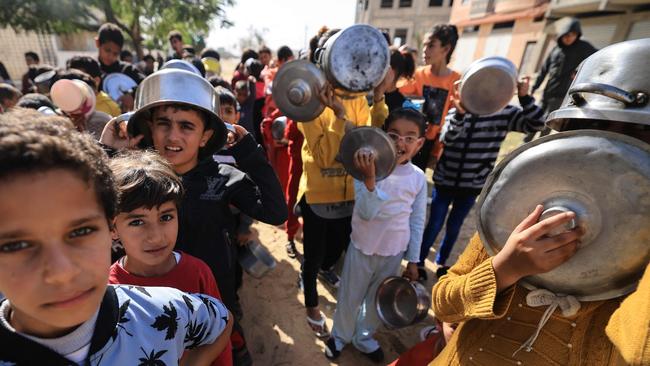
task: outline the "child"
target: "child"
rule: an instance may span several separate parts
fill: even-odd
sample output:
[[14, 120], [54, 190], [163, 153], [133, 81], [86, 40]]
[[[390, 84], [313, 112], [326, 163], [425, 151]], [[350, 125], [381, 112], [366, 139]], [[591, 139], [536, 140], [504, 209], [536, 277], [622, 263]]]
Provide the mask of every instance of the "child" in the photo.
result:
[[101, 82], [101, 72], [99, 62], [88, 56], [75, 56], [67, 61], [67, 68], [79, 70], [89, 75], [94, 81], [94, 89], [96, 97], [96, 102], [95, 111], [103, 112], [113, 117], [115, 117], [121, 114], [121, 110], [118, 104], [112, 100], [110, 96], [98, 88]]
[[[164, 104], [155, 99], [140, 107], [129, 121], [129, 128], [139, 126], [146, 136], [151, 136], [151, 140], [143, 140], [141, 147], [152, 147], [172, 165], [175, 173], [181, 176], [186, 191], [179, 209], [179, 230], [176, 248], [201, 259], [210, 267], [217, 281], [224, 303], [230, 310], [237, 307], [236, 288], [235, 253], [236, 247], [232, 244], [236, 223], [230, 209], [232, 205], [251, 218], [277, 226], [286, 220], [287, 211], [283, 193], [272, 168], [268, 163], [261, 148], [243, 127], [236, 125], [237, 141], [228, 146], [239, 168], [213, 161], [213, 154], [222, 148], [220, 141], [225, 141], [223, 122], [213, 110], [219, 110], [217, 105], [205, 106], [193, 104], [194, 98], [187, 101], [183, 95], [175, 95], [165, 99]], [[194, 78], [194, 82], [208, 84], [202, 89], [212, 94], [198, 100], [218, 100], [214, 90], [206, 80], [197, 75], [181, 71], [168, 71], [182, 74], [185, 78]], [[159, 88], [167, 84], [157, 84], [157, 79], [147, 78], [142, 87]], [[238, 348], [243, 347], [243, 341], [239, 344], [233, 339], [233, 347]], [[169, 95], [169, 91], [160, 89], [158, 95]]]
[[[353, 181], [336, 157], [339, 151], [340, 143], [348, 128], [360, 126], [382, 126], [388, 113], [384, 98], [384, 91], [392, 73], [388, 71], [385, 80], [373, 90], [374, 105], [369, 108], [365, 93], [356, 93], [340, 98], [336, 96], [334, 88], [328, 84], [321, 93], [320, 98], [326, 108], [317, 118], [310, 122], [298, 124], [298, 128], [304, 137], [302, 152], [303, 171], [299, 185], [298, 200], [303, 220], [304, 248], [304, 257], [300, 279], [304, 292], [307, 321], [317, 337], [324, 338], [329, 336], [324, 315], [318, 308], [317, 276], [333, 287], [338, 287], [340, 281], [337, 275], [332, 269], [349, 243], [354, 195]], [[310, 42], [311, 54], [324, 45], [330, 37], [337, 33], [339, 29], [327, 30], [314, 44]], [[346, 94], [345, 90], [338, 90], [337, 93]]]
[[14, 107], [18, 102], [18, 100], [22, 97], [22, 93], [18, 89], [13, 86], [9, 84], [4, 83], [0, 83], [0, 114], [4, 111], [8, 111], [9, 109]]
[[232, 324], [231, 316], [221, 302], [206, 295], [189, 295], [174, 289], [107, 285], [110, 262], [110, 224], [115, 213], [116, 191], [105, 153], [89, 136], [78, 133], [68, 121], [59, 117], [45, 116], [33, 111], [18, 110], [0, 116], [0, 281], [0, 290], [7, 298], [0, 303], [0, 365], [91, 365], [176, 364], [180, 359], [184, 364], [207, 365], [226, 347]]
[[[217, 299], [221, 298], [215, 279], [209, 267], [202, 260], [185, 253], [173, 251], [178, 230], [177, 209], [183, 194], [181, 181], [166, 161], [156, 153], [136, 151], [113, 158], [109, 164], [115, 177], [119, 199], [117, 214], [114, 220], [112, 232], [113, 240], [120, 240], [127, 254], [111, 266], [108, 283], [144, 286], [161, 286], [175, 288], [185, 292], [206, 294]], [[213, 365], [226, 366], [232, 365], [231, 345], [229, 343]]]
[[[457, 96], [452, 100], [456, 108], [451, 111], [440, 137], [445, 146], [433, 176], [434, 184], [429, 219], [424, 233], [420, 255], [419, 269], [421, 281], [427, 279], [424, 263], [434, 242], [446, 219], [446, 231], [436, 258], [437, 269], [436, 274], [439, 279], [447, 270], [446, 261], [459, 234], [462, 225], [474, 204], [497, 158], [501, 144], [509, 131], [528, 132], [541, 130], [544, 125], [542, 109], [536, 105], [533, 97], [528, 94], [529, 86], [529, 78], [525, 78], [517, 84], [520, 107], [509, 105], [502, 110], [490, 115], [480, 116], [466, 113]], [[450, 204], [452, 208], [447, 220], [447, 214]]]
[[255, 80], [239, 80], [233, 85], [240, 108], [240, 117], [238, 124], [245, 128], [255, 139], [254, 108], [256, 98], [255, 89]]
[[[97, 37], [95, 39], [95, 43], [98, 50], [98, 62], [99, 60], [103, 80], [107, 74], [114, 73], [122, 73], [128, 76], [138, 84], [146, 77], [132, 64], [123, 62], [118, 59], [124, 43], [124, 37], [121, 30], [117, 25], [110, 23], [105, 23], [99, 28]], [[133, 97], [132, 93], [125, 93], [119, 101], [122, 111], [127, 112], [133, 110]], [[97, 88], [102, 91], [102, 82]]]
[[437, 142], [441, 127], [450, 105], [450, 98], [454, 83], [461, 78], [459, 74], [448, 67], [459, 36], [456, 26], [449, 24], [439, 24], [434, 26], [431, 32], [425, 35], [423, 43], [423, 60], [425, 64], [417, 69], [412, 79], [407, 79], [405, 84], [398, 89], [405, 96], [418, 96], [424, 98], [422, 112], [426, 115], [428, 124], [425, 144], [418, 154], [414, 157], [413, 163], [425, 171], [432, 155], [439, 158], [443, 145]]
[[351, 244], [348, 248], [344, 264], [331, 337], [326, 342], [326, 356], [330, 359], [336, 359], [345, 345], [352, 342], [355, 347], [374, 362], [382, 362], [384, 357], [382, 349], [373, 336], [379, 324], [375, 303], [375, 295], [378, 287], [383, 280], [398, 273], [402, 259], [408, 260], [406, 276], [413, 280], [417, 279], [417, 264], [420, 242], [426, 215], [427, 182], [423, 172], [409, 161], [424, 144], [425, 119], [421, 113], [412, 109], [398, 109], [390, 113], [385, 123], [385, 129], [395, 144], [397, 155], [397, 166], [390, 176], [380, 182], [375, 182], [375, 157], [371, 152], [357, 151], [355, 155], [355, 165], [364, 175], [364, 182], [355, 181], [355, 205], [352, 220]]
[[[574, 315], [564, 316], [561, 309], [534, 307], [533, 292], [518, 283], [524, 277], [548, 272], [569, 260], [577, 251], [585, 230], [579, 226], [572, 230], [549, 238], [548, 235], [575, 218], [574, 212], [565, 212], [540, 221], [543, 206], [539, 205], [512, 232], [501, 251], [492, 257], [487, 253], [480, 237], [475, 235], [455, 265], [434, 285], [432, 307], [437, 318], [445, 322], [461, 322], [442, 353], [429, 365], [499, 364], [508, 365], [625, 365], [650, 365], [650, 265], [646, 269], [635, 292], [623, 297], [581, 303]], [[596, 82], [621, 90], [634, 90], [642, 96], [650, 92], [650, 80], [633, 76], [645, 72], [650, 54], [650, 41], [646, 39], [619, 43], [595, 53], [584, 61], [573, 83]], [[621, 104], [612, 112], [601, 97], [576, 105], [566, 100], [560, 110], [573, 110], [572, 114], [551, 115], [547, 123], [559, 131], [587, 129], [607, 131], [626, 135], [650, 145], [650, 129], [647, 118], [639, 118], [637, 106]], [[610, 66], [611, 55], [627, 61], [632, 68], [621, 74], [620, 69]], [[648, 187], [648, 175], [638, 179], [638, 185]], [[649, 245], [647, 235], [639, 234], [638, 239]], [[612, 184], [609, 176], [601, 181], [604, 186]], [[614, 230], [615, 222], [626, 218], [611, 220], [609, 229]], [[612, 117], [617, 119], [594, 120], [591, 116], [598, 118]], [[641, 209], [633, 215], [646, 215]], [[567, 138], [565, 143], [571, 143], [572, 138]], [[620, 151], [611, 154], [626, 154]]]

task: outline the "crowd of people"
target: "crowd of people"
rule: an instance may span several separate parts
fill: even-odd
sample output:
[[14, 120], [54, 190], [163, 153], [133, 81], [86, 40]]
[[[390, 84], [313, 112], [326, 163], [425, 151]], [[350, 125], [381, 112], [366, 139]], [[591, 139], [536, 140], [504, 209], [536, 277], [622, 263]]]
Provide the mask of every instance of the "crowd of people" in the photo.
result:
[[[373, 362], [398, 365], [525, 364], [589, 365], [650, 364], [650, 275], [647, 270], [636, 291], [626, 297], [585, 304], [568, 315], [563, 309], [545, 314], [529, 303], [529, 290], [517, 285], [521, 278], [553, 270], [576, 254], [585, 229], [577, 226], [556, 236], [551, 235], [576, 217], [571, 211], [540, 220], [542, 205], [521, 221], [498, 254], [489, 256], [477, 234], [454, 265], [447, 263], [462, 226], [495, 165], [501, 145], [511, 130], [533, 135], [543, 130], [546, 117], [560, 107], [581, 62], [597, 51], [582, 36], [578, 20], [568, 20], [531, 90], [529, 76], [517, 82], [517, 102], [489, 115], [474, 114], [462, 104], [457, 85], [462, 75], [449, 66], [460, 34], [453, 24], [437, 24], [424, 36], [420, 61], [416, 48], [390, 46], [390, 63], [385, 78], [367, 93], [351, 93], [328, 82], [318, 97], [325, 110], [312, 121], [294, 121], [276, 106], [272, 85], [279, 70], [298, 57], [318, 65], [318, 51], [341, 30], [323, 27], [298, 56], [288, 46], [279, 47], [274, 58], [272, 49], [245, 50], [230, 81], [221, 77], [220, 53], [208, 47], [197, 53], [176, 30], [169, 33], [170, 56], [148, 54], [135, 64], [119, 28], [107, 22], [96, 33], [97, 57], [77, 56], [67, 60], [65, 70], [43, 65], [34, 51], [24, 54], [28, 69], [18, 89], [5, 74], [0, 89], [0, 292], [6, 297], [0, 304], [0, 365], [172, 365], [252, 365], [237, 291], [246, 284], [238, 257], [253, 238], [251, 225], [256, 221], [285, 228], [287, 258], [302, 260], [297, 285], [304, 294], [305, 323], [324, 344], [326, 358], [335, 361], [349, 344]], [[386, 278], [397, 275], [425, 283], [430, 279], [424, 264], [444, 225], [445, 232], [436, 251], [432, 306], [437, 322], [423, 329], [421, 342], [395, 360], [387, 360], [375, 334], [381, 323], [374, 300], [378, 287]], [[346, 171], [338, 155], [342, 139], [352, 129], [365, 126], [382, 129], [395, 145], [396, 167], [385, 179], [377, 180], [375, 153], [359, 149], [352, 162], [365, 178], [356, 180]], [[331, 330], [319, 306], [318, 279], [338, 292]], [[134, 86], [115, 97], [104, 92], [104, 80], [115, 73], [127, 76]], [[648, 125], [622, 132], [650, 144]], [[548, 78], [539, 106], [532, 94]], [[430, 194], [425, 170], [433, 169], [433, 188]], [[84, 96], [70, 108], [72, 94]], [[302, 229], [302, 248], [295, 240]], [[650, 53], [648, 42], [640, 52]]]

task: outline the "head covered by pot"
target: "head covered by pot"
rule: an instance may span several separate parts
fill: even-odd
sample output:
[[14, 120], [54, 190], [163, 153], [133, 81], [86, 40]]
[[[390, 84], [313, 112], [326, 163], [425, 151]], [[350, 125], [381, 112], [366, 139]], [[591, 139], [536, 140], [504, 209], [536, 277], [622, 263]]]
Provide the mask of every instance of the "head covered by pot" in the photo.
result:
[[319, 98], [319, 94], [328, 83], [340, 90], [355, 93], [369, 91], [381, 83], [388, 70], [390, 59], [390, 53], [387, 42], [381, 33], [375, 28], [369, 25], [357, 24], [339, 31], [333, 30], [326, 32], [319, 41], [319, 46], [314, 52], [316, 65], [304, 60], [294, 60], [283, 65], [279, 70], [274, 80], [272, 93], [274, 100], [283, 114], [296, 121], [305, 122], [313, 120], [322, 113], [324, 107]]
[[227, 128], [219, 116], [219, 99], [214, 89], [208, 81], [194, 73], [173, 68], [156, 71], [142, 81], [137, 90], [135, 101], [135, 111], [129, 120], [127, 127], [128, 134], [133, 137], [144, 134], [143, 138], [139, 145], [140, 148], [149, 148], [153, 146], [150, 124], [153, 108], [170, 104], [187, 106], [201, 112], [205, 117], [205, 128], [214, 130], [214, 132], [204, 147], [199, 150], [199, 158], [210, 156], [221, 149], [225, 145], [228, 135]]
[[505, 158], [490, 175], [479, 199], [478, 230], [486, 249], [492, 254], [501, 250], [513, 229], [539, 204], [545, 205], [542, 219], [563, 211], [574, 211], [577, 217], [563, 229], [581, 226], [586, 230], [577, 253], [565, 263], [547, 273], [526, 277], [521, 283], [528, 288], [544, 288], [559, 294], [572, 295], [582, 301], [603, 300], [622, 296], [634, 290], [650, 259], [650, 157], [649, 111], [646, 96], [650, 91], [650, 79], [644, 71], [650, 56], [650, 39], [620, 43], [607, 47], [587, 58], [580, 67], [561, 108], [549, 115], [549, 126], [564, 132], [547, 136], [520, 147]]

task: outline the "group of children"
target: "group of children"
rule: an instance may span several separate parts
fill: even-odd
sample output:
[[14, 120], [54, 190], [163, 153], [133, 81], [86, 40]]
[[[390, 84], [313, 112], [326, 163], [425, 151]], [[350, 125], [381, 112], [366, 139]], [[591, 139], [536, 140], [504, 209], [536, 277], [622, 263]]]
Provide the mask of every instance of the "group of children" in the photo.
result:
[[[452, 86], [460, 75], [447, 67], [459, 36], [454, 25], [437, 25], [423, 41], [424, 66], [412, 72], [410, 53], [394, 49], [386, 78], [372, 92], [371, 107], [364, 93], [353, 94], [327, 85], [320, 97], [326, 108], [315, 120], [298, 123], [281, 115], [268, 96], [276, 70], [259, 54], [248, 52], [232, 82], [213, 88], [203, 75], [177, 70], [165, 71], [210, 86], [197, 91], [215, 102], [207, 108], [182, 97], [134, 103], [129, 93], [120, 103], [123, 108], [138, 107], [128, 121], [130, 135], [119, 120], [106, 124], [99, 144], [79, 122], [10, 106], [0, 119], [0, 291], [6, 298], [0, 304], [0, 365], [136, 364], [242, 365], [251, 363], [240, 322], [242, 314], [237, 297], [242, 275], [236, 259], [239, 245], [249, 240], [251, 218], [276, 226], [286, 222], [288, 256], [298, 255], [293, 239], [303, 217], [303, 256], [299, 283], [303, 291], [308, 325], [325, 343], [325, 357], [334, 360], [349, 343], [375, 363], [384, 362], [385, 354], [374, 336], [379, 325], [374, 293], [385, 278], [401, 274], [413, 281], [425, 279], [424, 262], [451, 206], [445, 237], [437, 258], [439, 279], [433, 290], [433, 309], [448, 340], [433, 364], [562, 364], [581, 365], [649, 362], [648, 348], [648, 274], [622, 307], [620, 299], [584, 305], [572, 319], [552, 313], [536, 344], [517, 356], [505, 354], [524, 344], [542, 313], [525, 302], [528, 291], [516, 285], [521, 278], [550, 270], [572, 257], [585, 230], [579, 227], [552, 238], [546, 235], [574, 218], [571, 212], [541, 220], [541, 205], [514, 230], [501, 252], [491, 258], [476, 235], [453, 268], [443, 267], [462, 224], [493, 167], [507, 131], [531, 132], [543, 128], [542, 112], [529, 94], [527, 79], [518, 84], [519, 107], [510, 105], [495, 114], [480, 117], [465, 110]], [[354, 181], [337, 157], [344, 133], [360, 125], [382, 128], [395, 145], [397, 166], [387, 178], [377, 182], [374, 154], [361, 150], [354, 154], [354, 163], [365, 178]], [[68, 65], [82, 73], [81, 80], [99, 84], [106, 72], [136, 72], [116, 59], [124, 43], [112, 25], [103, 25], [98, 35], [99, 75], [88, 60], [76, 59]], [[318, 275], [339, 289], [331, 333], [320, 310], [316, 283]], [[436, 160], [430, 217], [427, 224], [427, 185], [424, 170], [433, 156]], [[621, 330], [621, 323], [630, 319], [630, 308], [640, 310], [640, 323], [631, 337]], [[337, 31], [324, 29], [312, 40], [309, 58]], [[152, 77], [142, 80], [133, 76], [140, 88], [163, 88]], [[286, 126], [280, 139], [271, 132], [277, 119]], [[332, 267], [346, 253], [340, 280]], [[422, 113], [407, 96], [425, 97]], [[293, 58], [285, 51], [279, 66]], [[243, 128], [245, 111], [253, 123]], [[438, 152], [435, 140], [445, 144]], [[227, 134], [224, 123], [234, 126]]]

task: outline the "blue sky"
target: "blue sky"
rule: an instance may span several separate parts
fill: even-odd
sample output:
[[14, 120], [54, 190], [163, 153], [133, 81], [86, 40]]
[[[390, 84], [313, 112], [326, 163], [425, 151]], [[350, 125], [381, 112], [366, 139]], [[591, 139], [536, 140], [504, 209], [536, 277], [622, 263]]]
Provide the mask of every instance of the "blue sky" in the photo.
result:
[[235, 26], [228, 29], [213, 28], [206, 41], [208, 47], [223, 47], [239, 54], [239, 39], [247, 35], [251, 26], [259, 30], [266, 29], [265, 38], [267, 45], [274, 50], [283, 45], [287, 45], [296, 50], [305, 47], [305, 39], [312, 37], [323, 24], [332, 27], [344, 27], [353, 24], [356, 6], [356, 0], [237, 0], [236, 6], [225, 9], [228, 19], [234, 22]]

